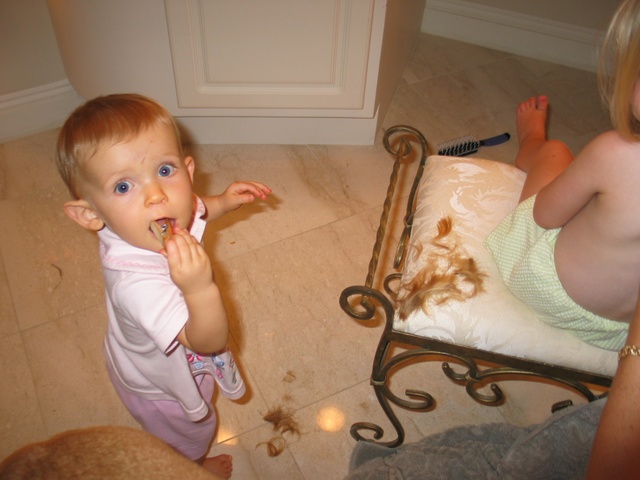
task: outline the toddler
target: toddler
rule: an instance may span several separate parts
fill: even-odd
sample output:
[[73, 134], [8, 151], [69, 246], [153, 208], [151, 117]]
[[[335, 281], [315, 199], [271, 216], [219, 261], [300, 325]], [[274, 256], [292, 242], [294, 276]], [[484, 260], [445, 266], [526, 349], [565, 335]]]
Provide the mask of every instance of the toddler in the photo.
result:
[[[258, 182], [233, 182], [221, 195], [198, 198], [192, 191], [195, 164], [192, 157], [185, 155], [176, 123], [167, 110], [149, 98], [131, 93], [96, 98], [79, 107], [68, 118], [59, 134], [56, 155], [57, 166], [74, 199], [64, 204], [65, 213], [81, 226], [98, 233], [105, 284], [109, 324], [104, 345], [107, 369], [115, 390], [129, 411], [145, 430], [160, 438], [184, 455], [224, 478], [229, 478], [232, 470], [231, 456], [205, 458], [216, 427], [216, 416], [211, 403], [217, 366], [213, 362], [213, 358], [231, 363], [226, 347], [228, 339], [228, 323], [220, 292], [214, 280], [209, 259], [200, 243], [205, 223], [256, 199], [266, 199], [272, 190]], [[164, 243], [152, 232], [152, 222], [169, 225], [175, 234]], [[243, 393], [242, 385], [227, 385], [230, 397]]]

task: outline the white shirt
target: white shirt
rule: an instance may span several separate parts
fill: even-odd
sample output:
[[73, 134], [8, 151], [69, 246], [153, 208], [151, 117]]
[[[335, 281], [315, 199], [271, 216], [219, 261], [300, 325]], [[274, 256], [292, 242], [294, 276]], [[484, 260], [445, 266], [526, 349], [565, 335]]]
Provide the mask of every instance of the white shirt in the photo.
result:
[[[188, 311], [182, 293], [170, 278], [167, 260], [163, 255], [129, 245], [105, 226], [98, 234], [100, 239], [100, 253], [105, 281], [108, 318], [109, 322], [105, 343], [105, 354], [107, 366], [122, 387], [134, 394], [150, 400], [171, 400], [178, 401], [188, 418], [195, 422], [207, 416], [208, 406], [200, 395], [187, 360], [187, 350], [175, 339], [188, 320]], [[190, 232], [197, 240], [201, 240], [206, 223], [202, 218], [205, 212], [204, 203], [197, 197], [196, 211]]]

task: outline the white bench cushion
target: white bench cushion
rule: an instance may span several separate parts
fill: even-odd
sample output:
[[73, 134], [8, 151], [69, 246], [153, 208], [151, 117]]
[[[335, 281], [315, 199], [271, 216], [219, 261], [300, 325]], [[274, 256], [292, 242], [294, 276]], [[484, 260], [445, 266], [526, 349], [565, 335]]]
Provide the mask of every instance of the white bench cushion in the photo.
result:
[[405, 322], [396, 316], [394, 330], [475, 348], [606, 375], [614, 376], [617, 365], [617, 353], [595, 347], [585, 343], [567, 331], [553, 327], [539, 320], [531, 310], [510, 292], [503, 282], [490, 254], [483, 245], [483, 240], [493, 228], [513, 210], [517, 204], [525, 174], [514, 166], [499, 162], [467, 157], [463, 158], [431, 156], [427, 162], [419, 190], [411, 237], [411, 246], [422, 243], [425, 250], [410, 248], [403, 275], [403, 281], [413, 277], [423, 267], [429, 240], [435, 236], [437, 222], [447, 215], [453, 219], [453, 231], [459, 236], [463, 247], [487, 276], [484, 282], [485, 291], [466, 301], [451, 301], [439, 306], [429, 308], [429, 316], [420, 310], [411, 314]]

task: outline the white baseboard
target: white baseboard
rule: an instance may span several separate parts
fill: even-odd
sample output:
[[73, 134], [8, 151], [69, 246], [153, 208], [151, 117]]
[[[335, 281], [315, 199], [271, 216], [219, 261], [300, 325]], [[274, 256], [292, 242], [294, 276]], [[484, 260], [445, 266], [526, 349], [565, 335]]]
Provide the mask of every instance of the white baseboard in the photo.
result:
[[597, 51], [600, 33], [596, 30], [486, 6], [462, 0], [427, 0], [421, 31], [427, 33], [478, 45], [498, 50], [591, 71], [597, 71]]
[[63, 80], [34, 88], [24, 90], [14, 93], [0, 96], [0, 143], [61, 126], [71, 111], [84, 101], [76, 92], [67, 80]]
[[185, 141], [200, 144], [282, 144], [286, 145], [301, 144], [332, 145], [371, 145], [375, 143], [376, 134], [379, 130], [379, 120], [377, 112], [373, 118], [300, 117], [175, 117], [185, 133]]

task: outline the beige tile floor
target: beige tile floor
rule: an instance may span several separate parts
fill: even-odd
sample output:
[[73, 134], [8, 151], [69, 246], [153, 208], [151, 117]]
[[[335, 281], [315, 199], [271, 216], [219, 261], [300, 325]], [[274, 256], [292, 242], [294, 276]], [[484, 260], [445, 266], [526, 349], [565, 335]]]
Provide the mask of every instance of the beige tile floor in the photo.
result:
[[[363, 282], [392, 163], [379, 142], [373, 146], [202, 145], [193, 148], [198, 163], [197, 188], [199, 192], [219, 192], [233, 179], [256, 179], [268, 183], [275, 193], [270, 201], [242, 209], [209, 228], [206, 239], [231, 317], [232, 342], [250, 392], [241, 403], [215, 397], [220, 427], [212, 452], [231, 452], [235, 459], [235, 479], [323, 479], [344, 477], [354, 442], [348, 431], [354, 421], [373, 420], [388, 428], [367, 380], [380, 326], [361, 326], [341, 312], [337, 301], [343, 288]], [[3, 228], [0, 238], [0, 459], [24, 443], [41, 440], [64, 430], [102, 424], [136, 425], [117, 399], [107, 379], [101, 357], [101, 344], [106, 320], [95, 237], [73, 225], [63, 214], [60, 206], [68, 197], [51, 161], [57, 131], [49, 131], [0, 145], [0, 216]], [[400, 123], [418, 127], [433, 145], [467, 134], [482, 138], [506, 131], [515, 133], [514, 109], [518, 101], [544, 92], [551, 98], [550, 133], [577, 150], [594, 134], [609, 127], [601, 108], [594, 74], [422, 34], [384, 123], [385, 127]], [[522, 425], [538, 421], [548, 415], [548, 408], [535, 405], [531, 386], [514, 382], [506, 388], [511, 400], [499, 408], [480, 407], [446, 379], [432, 363], [411, 375], [424, 380], [440, 404], [429, 414], [400, 413], [406, 424], [408, 441], [460, 424], [506, 421]], [[274, 435], [262, 416], [274, 405], [292, 409], [303, 430], [300, 438], [290, 438], [287, 450], [276, 458], [269, 457], [263, 444]], [[511, 163], [518, 145], [514, 138], [505, 145], [482, 150], [478, 155]], [[543, 396], [561, 400], [567, 392], [546, 386]], [[408, 179], [402, 178], [403, 194], [407, 194]], [[396, 215], [392, 230], [398, 231], [399, 220]]]

